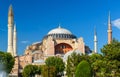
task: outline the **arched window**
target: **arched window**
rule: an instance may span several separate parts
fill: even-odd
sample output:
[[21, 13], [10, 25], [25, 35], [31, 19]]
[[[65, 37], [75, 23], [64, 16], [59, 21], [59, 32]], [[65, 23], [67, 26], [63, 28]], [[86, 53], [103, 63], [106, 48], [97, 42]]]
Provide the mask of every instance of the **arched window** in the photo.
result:
[[64, 54], [69, 51], [73, 49], [69, 44], [63, 43], [61, 43], [55, 46], [55, 54]]

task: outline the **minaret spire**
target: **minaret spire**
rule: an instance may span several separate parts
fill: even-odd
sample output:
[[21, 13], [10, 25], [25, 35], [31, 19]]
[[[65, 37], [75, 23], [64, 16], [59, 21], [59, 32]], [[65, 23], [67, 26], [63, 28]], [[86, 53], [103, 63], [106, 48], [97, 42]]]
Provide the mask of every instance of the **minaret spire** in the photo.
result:
[[14, 18], [13, 20], [14, 16], [12, 6], [12, 5], [9, 6], [8, 19], [8, 24], [13, 24], [14, 22], [13, 23]]
[[111, 21], [110, 12], [109, 10], [108, 19], [108, 30], [111, 30]]
[[109, 11], [108, 20], [108, 43], [109, 45], [112, 41], [112, 31], [111, 20], [110, 13]]
[[13, 54], [11, 55], [15, 54], [13, 52], [13, 23], [14, 23], [13, 19], [14, 17], [13, 12], [12, 5], [10, 5], [8, 15], [8, 45], [7, 52]]
[[13, 37], [13, 44], [14, 56], [17, 56], [17, 33], [16, 28], [16, 24], [14, 24], [14, 28]]
[[98, 43], [97, 39], [97, 36], [96, 27], [94, 30], [94, 53], [97, 53], [97, 41]]

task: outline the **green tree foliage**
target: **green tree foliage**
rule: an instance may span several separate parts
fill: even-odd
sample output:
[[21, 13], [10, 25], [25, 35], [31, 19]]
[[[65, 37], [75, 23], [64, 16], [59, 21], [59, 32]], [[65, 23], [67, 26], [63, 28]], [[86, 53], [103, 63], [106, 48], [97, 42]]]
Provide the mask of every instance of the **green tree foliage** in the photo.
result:
[[120, 77], [120, 42], [119, 42], [115, 40], [113, 40], [111, 44], [108, 44], [106, 45], [101, 49], [102, 55], [98, 54], [94, 54], [90, 56], [90, 61], [91, 65], [94, 75], [94, 77]]
[[80, 54], [78, 54], [74, 52], [72, 54], [68, 56], [67, 61], [67, 65], [66, 70], [68, 77], [72, 77], [76, 74], [75, 73], [76, 68], [80, 61]]
[[118, 42], [118, 41], [114, 39], [111, 44], [108, 44], [104, 46], [101, 50], [103, 54], [104, 58], [104, 61], [106, 61], [106, 67], [105, 67], [107, 71], [106, 75], [107, 73], [108, 76], [107, 77], [111, 76], [112, 77], [120, 77], [120, 42]]
[[119, 42], [115, 40], [112, 40], [114, 41], [110, 44], [105, 45], [101, 50], [104, 56], [109, 60], [116, 60], [120, 61], [120, 42]]
[[48, 67], [50, 66], [54, 66], [56, 70], [56, 75], [60, 74], [61, 76], [61, 72], [62, 74], [65, 68], [65, 65], [62, 59], [59, 57], [53, 56], [55, 57], [48, 57], [45, 62]]
[[2, 64], [3, 62], [5, 69], [5, 71], [8, 73], [10, 73], [14, 65], [15, 60], [13, 56], [12, 58], [12, 55], [9, 53], [4, 52], [0, 51], [0, 60]]
[[37, 66], [30, 65], [26, 65], [28, 66], [24, 66], [26, 67], [24, 68], [22, 73], [23, 77], [35, 76], [37, 68]]
[[66, 69], [68, 77], [73, 77], [76, 69], [78, 68], [75, 66], [79, 65], [77, 64], [83, 60], [85, 60], [90, 64], [92, 71], [92, 72], [94, 76], [95, 77], [120, 77], [120, 42], [119, 42], [115, 40], [113, 40], [111, 44], [108, 44], [104, 46], [101, 50], [102, 54], [93, 54], [89, 56], [85, 55], [79, 55], [75, 53], [71, 54], [68, 58], [67, 61], [67, 65]]
[[26, 65], [28, 66], [24, 66], [26, 67], [24, 68], [22, 73], [23, 77], [35, 76], [36, 74], [41, 75], [41, 69], [42, 71], [41, 66], [35, 65]]
[[56, 77], [55, 72], [56, 70], [54, 66], [49, 66], [49, 67], [45, 65], [43, 65], [42, 68], [42, 76], [45, 77]]
[[68, 76], [69, 77], [73, 77], [75, 74], [76, 68], [79, 63], [83, 60], [85, 60], [89, 62], [89, 56], [87, 55], [80, 54], [82, 55], [75, 53], [77, 52], [73, 52], [72, 54], [68, 56], [67, 61], [66, 71]]
[[42, 67], [42, 76], [45, 77], [49, 77], [48, 72], [48, 66], [44, 65]]
[[95, 77], [108, 77], [106, 76], [107, 74], [107, 69], [108, 67], [106, 65], [106, 61], [102, 60], [95, 60], [97, 61], [93, 62], [91, 66]]
[[34, 77], [36, 75], [41, 75], [43, 77], [56, 77], [55, 74], [55, 67], [51, 66], [47, 67], [49, 66], [43, 65], [29, 65], [25, 66], [25, 68], [23, 69], [22, 76], [25, 77]]
[[94, 76], [96, 76], [96, 72], [98, 72], [98, 70], [99, 70], [101, 65], [100, 65], [99, 61], [103, 61], [103, 56], [100, 54], [93, 54], [91, 55], [90, 56], [89, 61], [91, 65], [92, 71]]
[[75, 73], [75, 77], [92, 77], [92, 71], [89, 63], [88, 62], [83, 60], [84, 61], [81, 61], [78, 65]]
[[42, 67], [43, 66], [39, 66], [35, 65], [36, 71], [35, 72], [36, 74], [41, 75]]
[[104, 57], [100, 54], [92, 54], [91, 56], [90, 54], [89, 62], [92, 63], [96, 61], [97, 60], [102, 60], [103, 58]]

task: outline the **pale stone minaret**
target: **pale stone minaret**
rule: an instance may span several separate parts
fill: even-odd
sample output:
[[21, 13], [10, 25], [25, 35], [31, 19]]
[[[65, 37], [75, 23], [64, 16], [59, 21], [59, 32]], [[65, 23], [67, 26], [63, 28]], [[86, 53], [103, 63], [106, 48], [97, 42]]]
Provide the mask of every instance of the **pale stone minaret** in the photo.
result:
[[13, 13], [12, 5], [10, 5], [8, 15], [8, 45], [7, 52], [13, 54], [11, 55], [15, 54], [13, 52], [13, 26], [14, 20], [13, 22], [14, 18]]
[[110, 13], [109, 11], [108, 20], [108, 32], [107, 30], [108, 34], [108, 43], [109, 45], [112, 41], [112, 29], [111, 22]]
[[14, 56], [17, 56], [17, 33], [16, 28], [16, 24], [14, 24], [14, 28], [13, 37], [13, 46]]
[[96, 28], [94, 31], [94, 53], [97, 53], [97, 41], [98, 43], [97, 38]]

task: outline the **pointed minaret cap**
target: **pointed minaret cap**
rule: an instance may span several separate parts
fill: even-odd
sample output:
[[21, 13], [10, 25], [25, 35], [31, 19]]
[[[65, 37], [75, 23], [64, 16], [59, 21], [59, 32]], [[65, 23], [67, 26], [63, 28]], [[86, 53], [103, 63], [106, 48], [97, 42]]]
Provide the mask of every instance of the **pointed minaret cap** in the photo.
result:
[[111, 21], [110, 12], [109, 10], [108, 19], [108, 30], [111, 30]]
[[9, 11], [8, 15], [11, 16], [13, 16], [13, 14], [12, 3], [9, 7]]

